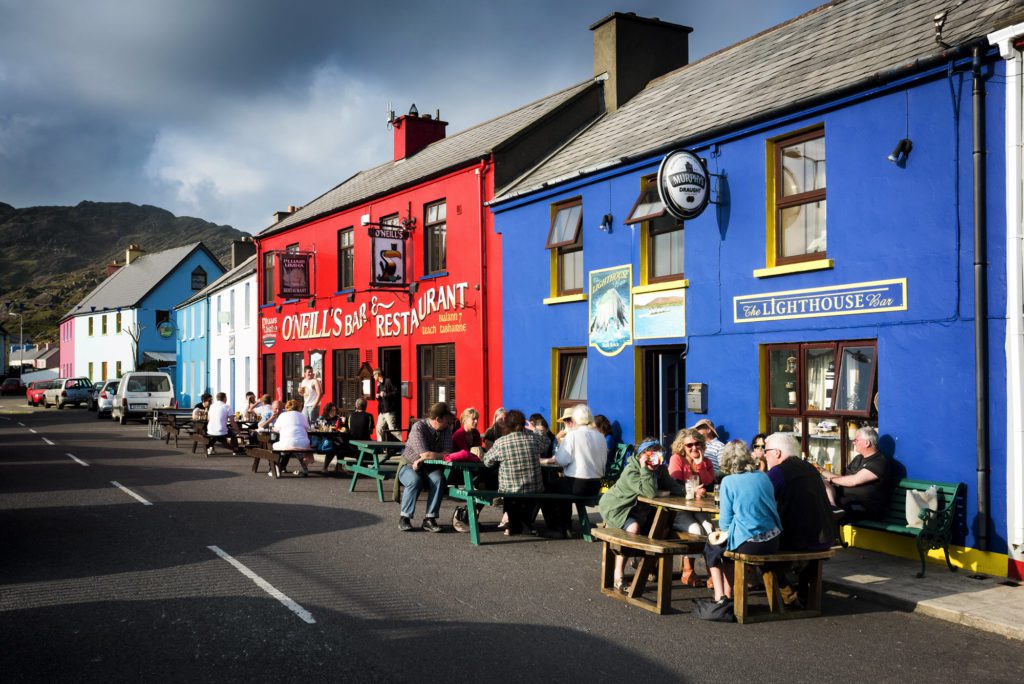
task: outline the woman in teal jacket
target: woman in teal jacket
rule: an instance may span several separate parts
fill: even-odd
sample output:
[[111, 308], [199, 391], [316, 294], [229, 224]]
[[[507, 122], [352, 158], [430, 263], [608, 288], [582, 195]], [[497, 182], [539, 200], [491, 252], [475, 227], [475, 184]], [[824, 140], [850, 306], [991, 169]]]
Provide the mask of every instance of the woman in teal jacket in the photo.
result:
[[[657, 472], [663, 462], [663, 449], [657, 440], [647, 438], [637, 450], [637, 457], [630, 460], [617, 481], [600, 499], [599, 507], [603, 520], [608, 527], [620, 528], [631, 534], [638, 534], [645, 517], [638, 509], [636, 502], [639, 496], [652, 497], [656, 491]], [[623, 579], [624, 557], [616, 554], [614, 574], [614, 585], [618, 591], [625, 591], [626, 586]]]

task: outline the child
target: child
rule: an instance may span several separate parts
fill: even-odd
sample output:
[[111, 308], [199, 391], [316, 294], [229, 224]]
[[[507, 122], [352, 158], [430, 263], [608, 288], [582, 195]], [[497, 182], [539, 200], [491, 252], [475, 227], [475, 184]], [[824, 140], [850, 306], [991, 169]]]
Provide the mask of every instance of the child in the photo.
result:
[[[638, 534], [644, 517], [642, 509], [635, 504], [639, 496], [652, 497], [656, 491], [657, 472], [664, 460], [662, 447], [656, 439], [646, 437], [637, 450], [635, 458], [631, 459], [616, 482], [600, 499], [599, 508], [606, 525], [610, 527], [620, 528], [631, 534]], [[620, 591], [625, 591], [626, 587], [623, 577], [624, 556], [616, 554], [614, 574], [614, 587]]]

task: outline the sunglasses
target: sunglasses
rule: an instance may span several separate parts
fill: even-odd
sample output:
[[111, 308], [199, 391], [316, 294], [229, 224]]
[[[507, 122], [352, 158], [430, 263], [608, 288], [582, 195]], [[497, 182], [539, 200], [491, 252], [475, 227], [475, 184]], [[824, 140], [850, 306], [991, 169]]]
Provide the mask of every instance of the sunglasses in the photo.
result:
[[762, 443], [757, 443], [753, 445], [754, 450], [755, 449], [764, 449], [766, 444]]
[[686, 449], [691, 449], [698, 448], [701, 446], [699, 443], [693, 442], [695, 443], [686, 443], [682, 445]]

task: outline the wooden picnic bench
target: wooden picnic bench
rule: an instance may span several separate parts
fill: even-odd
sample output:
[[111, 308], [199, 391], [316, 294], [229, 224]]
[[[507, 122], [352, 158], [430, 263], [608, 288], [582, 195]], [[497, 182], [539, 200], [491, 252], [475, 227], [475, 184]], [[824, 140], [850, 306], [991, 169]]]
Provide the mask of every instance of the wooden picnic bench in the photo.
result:
[[[705, 543], [700, 537], [681, 532], [671, 539], [654, 539], [644, 535], [635, 535], [618, 528], [600, 527], [593, 530], [593, 535], [603, 542], [601, 565], [601, 593], [658, 614], [666, 614], [671, 604], [673, 556], [700, 552]], [[635, 573], [628, 593], [623, 593], [614, 587], [614, 568], [616, 555], [627, 557], [638, 557], [657, 563], [657, 590], [653, 601], [642, 597], [648, 581], [648, 572], [639, 570]]]
[[[924, 577], [926, 565], [926, 557], [929, 550], [942, 548], [947, 566], [952, 573], [957, 569], [950, 563], [949, 546], [955, 525], [958, 504], [965, 496], [965, 485], [961, 483], [948, 483], [911, 479], [902, 479], [893, 490], [890, 500], [890, 504], [883, 518], [877, 521], [867, 520], [859, 520], [852, 523], [852, 527], [878, 530], [916, 538], [916, 546], [921, 564], [921, 570], [917, 574], [918, 579]], [[922, 528], [907, 527], [906, 516], [906, 492], [912, 490], [922, 492], [935, 485], [939, 496], [938, 511], [921, 510]]]
[[[733, 599], [734, 613], [738, 623], [746, 623], [821, 616], [822, 565], [825, 560], [835, 556], [835, 547], [826, 550], [810, 552], [780, 552], [766, 555], [744, 554], [726, 550], [725, 556], [734, 561]], [[803, 608], [787, 609], [780, 595], [778, 578], [780, 569], [794, 563], [801, 563], [805, 565], [800, 575], [798, 594], [803, 604]], [[749, 573], [755, 570], [761, 574], [768, 601], [768, 611], [752, 613], [748, 604], [749, 592], [746, 584]]]
[[291, 458], [295, 457], [302, 458], [316, 453], [314, 449], [306, 449], [284, 450], [276, 451], [270, 448], [266, 448], [262, 447], [249, 447], [246, 452], [246, 456], [251, 456], [253, 460], [252, 468], [252, 472], [258, 473], [260, 462], [264, 460], [268, 461], [270, 471], [275, 479], [279, 479], [282, 471], [282, 463], [285, 457]]
[[168, 416], [161, 418], [161, 426], [164, 433], [165, 443], [169, 445], [170, 439], [173, 437], [176, 449], [178, 446], [178, 441], [180, 433], [180, 429], [174, 416]]

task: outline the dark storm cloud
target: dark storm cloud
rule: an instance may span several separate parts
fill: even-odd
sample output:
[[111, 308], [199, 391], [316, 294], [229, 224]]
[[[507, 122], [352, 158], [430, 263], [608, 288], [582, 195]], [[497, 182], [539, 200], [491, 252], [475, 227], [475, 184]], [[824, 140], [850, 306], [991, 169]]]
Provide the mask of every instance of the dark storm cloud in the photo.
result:
[[463, 0], [389, 3], [214, 0], [86, 0], [75, 2], [0, 0], [0, 200], [19, 206], [76, 203], [82, 199], [145, 202], [250, 230], [262, 228], [273, 209], [308, 201], [353, 172], [389, 157], [391, 139], [383, 124], [386, 102], [402, 113], [414, 101], [423, 112], [440, 109], [452, 133], [587, 77], [592, 73], [590, 24], [614, 9], [694, 26], [689, 50], [693, 59], [813, 7], [808, 0], [748, 2], [550, 2], [527, 0], [514, 3]]

